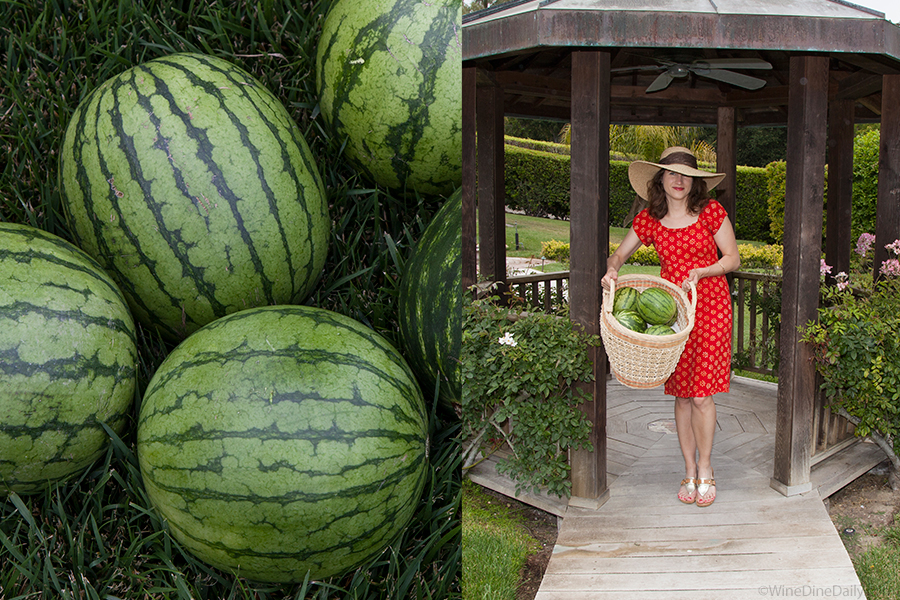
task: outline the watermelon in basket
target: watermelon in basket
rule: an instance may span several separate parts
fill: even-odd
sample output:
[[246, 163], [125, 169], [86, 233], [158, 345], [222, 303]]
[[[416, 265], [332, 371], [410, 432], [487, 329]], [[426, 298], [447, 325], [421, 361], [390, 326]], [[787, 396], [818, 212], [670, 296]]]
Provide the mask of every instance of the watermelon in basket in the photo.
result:
[[[600, 319], [601, 335], [611, 367], [612, 372], [621, 383], [629, 387], [643, 389], [656, 387], [664, 383], [674, 371], [694, 324], [696, 305], [696, 288], [692, 283], [690, 297], [678, 286], [657, 276], [638, 274], [622, 275], [604, 293]], [[613, 311], [617, 288], [634, 288], [641, 294], [650, 289], [664, 291], [673, 299], [676, 307], [675, 321], [671, 324], [675, 333], [670, 335], [656, 335], [634, 331], [623, 326], [615, 317]], [[665, 300], [658, 291], [653, 291], [648, 297], [665, 315]]]

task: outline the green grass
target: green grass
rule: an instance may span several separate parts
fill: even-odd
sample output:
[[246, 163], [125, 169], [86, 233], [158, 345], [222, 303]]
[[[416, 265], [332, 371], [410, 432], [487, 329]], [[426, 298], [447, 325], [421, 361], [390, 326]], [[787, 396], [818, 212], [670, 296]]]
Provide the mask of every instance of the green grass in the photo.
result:
[[483, 492], [480, 487], [467, 480], [463, 486], [462, 517], [463, 570], [462, 575], [462, 595], [465, 600], [515, 600], [521, 572], [529, 553], [539, 550], [539, 543], [528, 534], [520, 519], [499, 501]]
[[[333, 225], [328, 258], [318, 287], [307, 303], [339, 312], [365, 323], [399, 346], [396, 298], [404, 261], [444, 198], [399, 195], [363, 180], [342, 156], [342, 140], [333, 138], [319, 113], [314, 68], [316, 48], [324, 17], [333, 0], [201, 2], [194, 0], [12, 2], [3, 0], [0, 9], [0, 127], [0, 220], [29, 224], [72, 240], [61, 207], [56, 174], [61, 139], [79, 101], [105, 80], [137, 64], [175, 52], [201, 52], [228, 60], [255, 76], [284, 103], [310, 147], [326, 186]], [[0, 598], [120, 599], [356, 599], [459, 598], [461, 549], [458, 425], [454, 415], [435, 413], [431, 419], [429, 480], [412, 522], [385, 552], [357, 570], [329, 580], [285, 585], [257, 584], [201, 564], [175, 542], [150, 507], [135, 463], [133, 427], [114, 440], [108, 452], [80, 477], [29, 496], [0, 498]], [[140, 332], [140, 363], [135, 416], [143, 388], [172, 347], [144, 330]]]
[[898, 567], [900, 563], [900, 514], [895, 519], [895, 523], [876, 533], [881, 539], [881, 544], [875, 546], [858, 555], [853, 557], [853, 563], [863, 589], [868, 600], [894, 600], [900, 597], [900, 571]]

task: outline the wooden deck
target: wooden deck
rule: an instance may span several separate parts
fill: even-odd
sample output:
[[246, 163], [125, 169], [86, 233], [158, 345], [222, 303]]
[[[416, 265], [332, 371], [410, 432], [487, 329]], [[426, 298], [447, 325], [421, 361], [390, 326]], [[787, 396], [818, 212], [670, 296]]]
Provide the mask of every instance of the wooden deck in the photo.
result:
[[[718, 429], [713, 452], [718, 494], [715, 503], [706, 509], [677, 502], [676, 493], [684, 468], [674, 429], [672, 399], [663, 395], [662, 390], [636, 391], [609, 381], [607, 410], [609, 500], [597, 510], [576, 508], [550, 496], [519, 498], [562, 517], [557, 543], [536, 600], [581, 600], [609, 598], [648, 599], [718, 599], [804, 596], [863, 598], [855, 571], [823, 503], [824, 494], [829, 495], [885, 458], [875, 444], [859, 443], [832, 462], [824, 461], [813, 470], [813, 491], [787, 498], [770, 487], [774, 452], [776, 386], [737, 377], [730, 393], [716, 396]], [[514, 497], [511, 482], [503, 482], [488, 463], [470, 476], [477, 482]]]

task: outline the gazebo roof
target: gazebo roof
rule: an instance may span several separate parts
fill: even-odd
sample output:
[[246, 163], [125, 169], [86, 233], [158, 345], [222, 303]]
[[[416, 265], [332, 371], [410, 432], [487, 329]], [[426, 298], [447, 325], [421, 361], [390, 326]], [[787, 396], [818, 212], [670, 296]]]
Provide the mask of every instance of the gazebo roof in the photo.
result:
[[[900, 28], [884, 19], [884, 14], [840, 0], [670, 0], [665, 3], [639, 0], [515, 0], [506, 4], [466, 15], [463, 20], [463, 58], [468, 66], [478, 66], [480, 75], [503, 87], [506, 115], [569, 120], [571, 51], [581, 48], [604, 48], [612, 53], [611, 120], [616, 123], [715, 124], [718, 106], [734, 106], [740, 125], [783, 125], [786, 121], [788, 66], [791, 54], [824, 54], [830, 57], [830, 95], [835, 99], [854, 99], [857, 122], [880, 120], [882, 75], [900, 73]], [[697, 65], [722, 58], [769, 62], [772, 70], [732, 70], [765, 81], [765, 86], [753, 91], [706, 77], [702, 68], [675, 79], [665, 90], [646, 92], [667, 64]]]

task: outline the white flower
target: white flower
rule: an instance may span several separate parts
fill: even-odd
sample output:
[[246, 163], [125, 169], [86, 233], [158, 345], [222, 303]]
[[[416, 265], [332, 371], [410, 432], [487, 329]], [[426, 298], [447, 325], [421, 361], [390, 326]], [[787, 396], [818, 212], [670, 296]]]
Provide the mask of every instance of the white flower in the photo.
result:
[[502, 338], [498, 338], [498, 343], [502, 345], [506, 345], [514, 347], [517, 346], [517, 343], [510, 332], [506, 332]]

